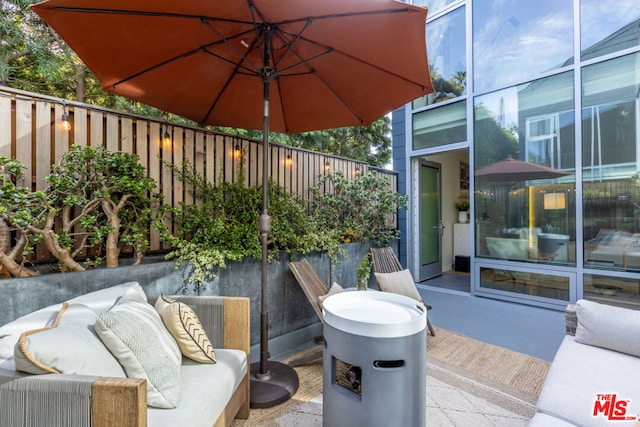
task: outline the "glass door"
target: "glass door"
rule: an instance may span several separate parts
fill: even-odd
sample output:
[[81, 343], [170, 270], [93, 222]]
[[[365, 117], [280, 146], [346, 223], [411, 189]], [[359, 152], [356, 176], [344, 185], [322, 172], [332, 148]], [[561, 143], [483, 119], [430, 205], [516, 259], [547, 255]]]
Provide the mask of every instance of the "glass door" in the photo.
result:
[[422, 281], [442, 274], [442, 246], [441, 241], [444, 227], [442, 223], [441, 212], [441, 177], [440, 164], [424, 160], [420, 162], [419, 173], [419, 237], [418, 247], [419, 251], [419, 274], [418, 281]]

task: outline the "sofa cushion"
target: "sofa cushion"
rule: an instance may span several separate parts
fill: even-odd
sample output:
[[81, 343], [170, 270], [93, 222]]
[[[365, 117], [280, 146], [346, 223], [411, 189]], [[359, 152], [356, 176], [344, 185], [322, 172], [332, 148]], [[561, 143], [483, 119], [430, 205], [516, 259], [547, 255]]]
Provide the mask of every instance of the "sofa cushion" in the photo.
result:
[[125, 294], [115, 306], [108, 311], [100, 314], [96, 323], [96, 332], [105, 345], [118, 360], [123, 367], [128, 377], [147, 379], [147, 405], [162, 408], [174, 408], [178, 403], [180, 392], [180, 375], [181, 353], [175, 341], [166, 329], [155, 309], [138, 295], [132, 294]]
[[[45, 327], [51, 324], [62, 307], [62, 302], [43, 308], [20, 317], [19, 318], [0, 327], [0, 359], [5, 359], [13, 357], [14, 348], [22, 332]], [[140, 294], [146, 299], [145, 293], [141, 287], [137, 282], [128, 282], [92, 292], [73, 298], [68, 301], [71, 304], [83, 304], [98, 313], [108, 310], [127, 290], [132, 290]]]
[[422, 299], [416, 288], [412, 275], [408, 269], [405, 269], [401, 271], [389, 273], [381, 273], [375, 272], [374, 274], [380, 289], [386, 292], [390, 292], [406, 296], [414, 299], [418, 301], [422, 301]]
[[217, 364], [201, 364], [185, 358], [180, 371], [181, 385], [181, 397], [179, 406], [175, 410], [167, 411], [159, 409], [149, 408], [147, 415], [149, 426], [160, 427], [188, 426], [193, 427], [210, 427], [223, 411], [233, 393], [237, 388], [247, 373], [248, 365], [246, 353], [240, 350], [222, 349], [216, 349]]
[[580, 343], [604, 348], [640, 357], [640, 339], [629, 339], [637, 335], [640, 330], [640, 311], [616, 307], [585, 300], [579, 300], [576, 304], [577, 324], [575, 340]]
[[34, 374], [56, 373], [90, 375], [113, 377], [126, 377], [125, 373], [120, 365], [95, 334], [94, 327], [97, 316], [95, 312], [84, 305], [64, 303], [62, 307], [51, 326], [33, 330], [22, 333], [16, 346], [14, 355], [16, 370]]
[[195, 312], [186, 304], [162, 295], [156, 299], [155, 308], [159, 314], [165, 326], [176, 341], [183, 355], [191, 359], [200, 363], [216, 363], [216, 358], [212, 343], [209, 339], [204, 328]]
[[[576, 342], [574, 336], [566, 336], [561, 344], [548, 373], [537, 403], [538, 411], [561, 419], [576, 425], [587, 425], [604, 424], [604, 416], [593, 417], [596, 394], [616, 393], [619, 399], [631, 400], [632, 406], [630, 410], [637, 411], [640, 403], [640, 383], [632, 372], [637, 372], [639, 361], [637, 357]], [[636, 411], [628, 415], [637, 415]]]

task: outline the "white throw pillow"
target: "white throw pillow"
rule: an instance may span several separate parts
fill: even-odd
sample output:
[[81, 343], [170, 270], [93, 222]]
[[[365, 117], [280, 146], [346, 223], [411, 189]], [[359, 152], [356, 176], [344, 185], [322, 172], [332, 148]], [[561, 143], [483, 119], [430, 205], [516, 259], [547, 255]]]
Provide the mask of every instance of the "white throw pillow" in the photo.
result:
[[88, 375], [112, 377], [126, 377], [125, 373], [118, 362], [95, 334], [94, 325], [97, 319], [97, 314], [85, 305], [64, 303], [53, 322], [51, 326], [33, 330], [22, 333], [14, 350], [14, 355], [16, 370], [34, 374], [54, 373]]
[[640, 357], [640, 340], [634, 338], [640, 329], [640, 311], [617, 307], [585, 300], [579, 300], [576, 304], [576, 312], [578, 321], [575, 338], [576, 342], [608, 349]]
[[106, 346], [121, 364], [128, 377], [147, 379], [147, 405], [162, 408], [175, 408], [179, 400], [180, 390], [180, 377], [181, 353], [174, 339], [164, 326], [156, 310], [138, 295], [132, 294], [125, 294], [118, 303], [108, 311], [100, 314], [96, 324], [96, 332]]
[[191, 307], [184, 303], [161, 295], [156, 301], [155, 308], [159, 314], [165, 326], [176, 341], [183, 355], [199, 363], [215, 363], [216, 361], [214, 349], [198, 317]]
[[379, 273], [375, 272], [374, 274], [380, 289], [382, 291], [394, 293], [406, 296], [414, 299], [418, 301], [423, 301], [416, 287], [412, 276], [409, 270], [406, 269], [401, 271], [389, 273]]

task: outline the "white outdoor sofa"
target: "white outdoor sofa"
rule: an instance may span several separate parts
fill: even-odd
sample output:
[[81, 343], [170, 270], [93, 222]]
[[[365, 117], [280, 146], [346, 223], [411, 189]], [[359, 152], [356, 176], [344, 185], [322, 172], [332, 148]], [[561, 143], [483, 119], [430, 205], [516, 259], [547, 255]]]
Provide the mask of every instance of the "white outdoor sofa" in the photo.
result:
[[[569, 304], [566, 310], [567, 334], [554, 358], [536, 405], [536, 412], [529, 425], [533, 427], [576, 426], [637, 426], [636, 420], [640, 411], [640, 311], [616, 307], [580, 299], [575, 305]], [[625, 420], [614, 420], [610, 417], [629, 417]]]

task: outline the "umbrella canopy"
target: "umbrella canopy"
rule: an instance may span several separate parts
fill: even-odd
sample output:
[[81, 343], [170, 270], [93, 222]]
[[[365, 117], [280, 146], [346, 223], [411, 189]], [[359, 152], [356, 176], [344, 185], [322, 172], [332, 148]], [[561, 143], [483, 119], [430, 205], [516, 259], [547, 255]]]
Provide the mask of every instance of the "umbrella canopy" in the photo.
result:
[[506, 159], [492, 164], [475, 171], [475, 180], [478, 182], [518, 182], [530, 180], [548, 179], [557, 178], [568, 175], [568, 173], [564, 171], [537, 164], [514, 159], [509, 155]]
[[270, 130], [288, 134], [337, 127], [366, 125], [405, 103], [433, 91], [426, 58], [425, 22], [427, 9], [391, 0], [324, 0], [320, 1], [280, 0], [153, 1], [117, 0], [51, 0], [34, 6], [33, 10], [57, 32], [99, 79], [105, 90], [181, 115], [201, 124], [263, 130], [263, 79], [273, 80], [270, 101]]
[[271, 223], [268, 208], [269, 131], [291, 133], [348, 126], [367, 125], [397, 107], [433, 91], [427, 63], [425, 29], [427, 9], [392, 0], [218, 0], [204, 2], [200, 0], [49, 0], [32, 7], [69, 45], [98, 78], [105, 90], [178, 114], [201, 124], [263, 130], [263, 211], [258, 221], [262, 250], [261, 356], [259, 364], [251, 365], [251, 406], [266, 407], [286, 401], [298, 388], [296, 372], [286, 365], [268, 360], [267, 244]]

